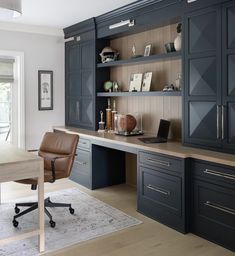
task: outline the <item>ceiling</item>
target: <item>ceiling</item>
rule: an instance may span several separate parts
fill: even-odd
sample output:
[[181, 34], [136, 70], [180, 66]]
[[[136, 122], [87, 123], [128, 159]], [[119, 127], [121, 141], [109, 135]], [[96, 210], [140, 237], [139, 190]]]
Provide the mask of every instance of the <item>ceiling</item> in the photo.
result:
[[135, 0], [73, 0], [22, 0], [22, 9], [23, 15], [20, 17], [13, 20], [4, 20], [4, 21], [24, 24], [33, 25], [46, 26], [50, 27], [63, 28], [84, 20], [89, 18], [97, 16], [122, 6], [137, 1]]

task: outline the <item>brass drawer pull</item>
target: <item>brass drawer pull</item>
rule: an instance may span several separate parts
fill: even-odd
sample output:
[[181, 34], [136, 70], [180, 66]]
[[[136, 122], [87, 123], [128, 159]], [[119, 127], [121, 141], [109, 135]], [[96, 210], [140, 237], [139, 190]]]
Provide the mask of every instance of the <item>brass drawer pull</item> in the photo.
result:
[[152, 163], [160, 165], [169, 167], [171, 164], [170, 163], [165, 161], [157, 160], [150, 158], [146, 158], [147, 161]]
[[234, 215], [235, 215], [235, 210], [230, 208], [225, 207], [218, 204], [212, 203], [210, 201], [206, 201], [204, 204], [207, 206], [221, 211], [227, 213]]
[[216, 176], [221, 177], [232, 180], [235, 180], [235, 175], [221, 173], [221, 172], [216, 171], [208, 169], [204, 170], [203, 172], [206, 174], [212, 175]]
[[149, 189], [162, 194], [169, 196], [170, 195], [170, 191], [165, 191], [161, 189], [150, 184], [146, 187]]
[[87, 162], [85, 162], [75, 161], [80, 165], [84, 165], [82, 166], [87, 165]]

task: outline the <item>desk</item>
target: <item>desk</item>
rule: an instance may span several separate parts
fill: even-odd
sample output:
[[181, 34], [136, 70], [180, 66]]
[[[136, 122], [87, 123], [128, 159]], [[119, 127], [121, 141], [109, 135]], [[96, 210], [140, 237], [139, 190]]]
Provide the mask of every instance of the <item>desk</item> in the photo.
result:
[[[131, 153], [136, 154], [141, 150], [148, 151], [154, 153], [164, 154], [170, 156], [177, 157], [182, 159], [191, 158], [200, 160], [207, 161], [230, 166], [235, 167], [235, 160], [234, 155], [196, 148], [188, 147], [184, 146], [179, 142], [171, 141], [164, 143], [146, 144], [138, 140], [138, 136], [132, 136], [128, 137], [116, 135], [111, 133], [100, 133], [93, 131], [78, 128], [63, 126], [59, 126], [57, 127], [53, 127], [55, 131], [60, 131], [62, 132], [79, 134], [80, 138], [86, 138], [90, 140], [92, 145], [96, 145], [108, 148], [116, 149], [122, 151]], [[146, 136], [155, 136], [152, 134], [146, 134]]]
[[166, 143], [146, 144], [138, 140], [138, 137], [124, 137], [108, 133], [100, 133], [93, 131], [69, 127], [53, 127], [56, 132], [78, 133], [80, 137], [75, 164], [72, 173], [74, 180], [80, 184], [92, 189], [123, 183], [125, 182], [125, 151], [137, 155], [137, 160], [133, 170], [137, 173], [137, 211], [177, 230], [183, 233], [192, 232], [235, 251], [234, 236], [235, 238], [235, 192], [234, 188], [235, 184], [235, 159], [234, 155], [182, 146], [181, 142], [174, 142], [170, 141]]
[[[37, 156], [15, 147], [5, 142], [0, 144], [0, 183], [5, 182], [13, 181], [30, 178], [38, 178], [38, 202], [39, 206], [38, 210], [39, 224], [38, 229], [28, 231], [12, 237], [8, 237], [0, 240], [0, 246], [5, 244], [11, 242], [28, 238], [32, 236], [39, 235], [39, 251], [43, 252], [45, 247], [44, 226], [44, 169], [43, 160]], [[1, 190], [0, 192], [0, 200], [1, 198]], [[11, 222], [8, 223], [11, 225]]]

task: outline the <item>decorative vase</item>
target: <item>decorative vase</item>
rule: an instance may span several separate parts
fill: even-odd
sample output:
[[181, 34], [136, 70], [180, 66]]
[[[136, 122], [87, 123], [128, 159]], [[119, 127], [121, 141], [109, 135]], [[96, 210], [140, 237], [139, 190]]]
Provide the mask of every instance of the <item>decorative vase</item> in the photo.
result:
[[181, 49], [181, 44], [182, 40], [181, 33], [178, 33], [178, 36], [175, 38], [174, 43], [174, 47], [176, 51], [180, 51]]

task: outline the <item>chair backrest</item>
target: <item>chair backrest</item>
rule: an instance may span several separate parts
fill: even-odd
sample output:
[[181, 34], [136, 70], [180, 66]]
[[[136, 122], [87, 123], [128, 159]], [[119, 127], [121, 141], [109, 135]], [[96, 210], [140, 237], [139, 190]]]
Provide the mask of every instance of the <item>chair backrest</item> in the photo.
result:
[[44, 159], [44, 169], [47, 170], [51, 170], [51, 158], [60, 157], [56, 160], [55, 165], [56, 179], [65, 178], [70, 176], [71, 171], [74, 159], [76, 153], [77, 145], [79, 140], [79, 136], [75, 134], [72, 134], [47, 132], [44, 136], [39, 150], [39, 156], [43, 157]]

